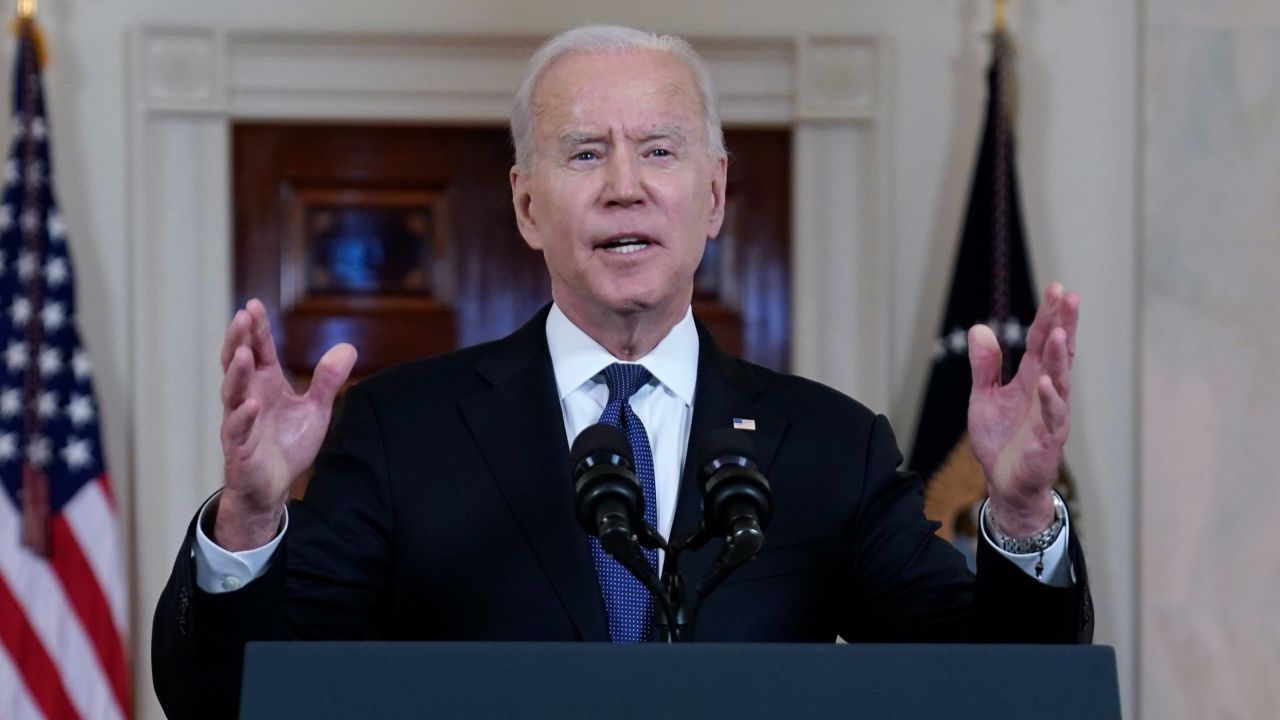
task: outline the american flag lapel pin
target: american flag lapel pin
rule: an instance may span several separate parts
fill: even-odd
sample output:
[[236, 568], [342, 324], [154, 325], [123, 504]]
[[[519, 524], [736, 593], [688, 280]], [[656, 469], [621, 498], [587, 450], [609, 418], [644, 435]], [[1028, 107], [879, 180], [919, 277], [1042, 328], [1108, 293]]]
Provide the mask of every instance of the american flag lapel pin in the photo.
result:
[[745, 431], [756, 431], [756, 422], [754, 419], [746, 418], [738, 418], [734, 417], [732, 423], [734, 429]]

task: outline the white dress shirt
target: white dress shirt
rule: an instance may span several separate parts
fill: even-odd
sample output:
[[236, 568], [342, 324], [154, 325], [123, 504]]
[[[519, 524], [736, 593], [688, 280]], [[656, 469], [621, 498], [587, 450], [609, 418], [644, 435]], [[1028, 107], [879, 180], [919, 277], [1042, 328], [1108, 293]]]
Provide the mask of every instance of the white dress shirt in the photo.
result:
[[[697, 375], [699, 343], [691, 308], [652, 351], [637, 361], [655, 377], [631, 397], [630, 405], [646, 428], [654, 459], [658, 530], [665, 538], [670, 536], [690, 432]], [[618, 360], [569, 320], [557, 306], [553, 305], [546, 321], [546, 333], [565, 427], [566, 443], [570, 445], [580, 432], [598, 421], [609, 398], [602, 370]], [[217, 546], [203, 531], [207, 503], [200, 513], [193, 552], [198, 586], [207, 593], [231, 592], [260, 577], [288, 527], [287, 508], [280, 533], [265, 547], [232, 553]], [[1042, 583], [1065, 588], [1073, 583], [1071, 569], [1065, 559], [1070, 520], [1053, 545], [1044, 551]], [[992, 544], [993, 548], [1034, 578], [1040, 554], [1013, 555]], [[984, 541], [991, 542], [983, 528]]]

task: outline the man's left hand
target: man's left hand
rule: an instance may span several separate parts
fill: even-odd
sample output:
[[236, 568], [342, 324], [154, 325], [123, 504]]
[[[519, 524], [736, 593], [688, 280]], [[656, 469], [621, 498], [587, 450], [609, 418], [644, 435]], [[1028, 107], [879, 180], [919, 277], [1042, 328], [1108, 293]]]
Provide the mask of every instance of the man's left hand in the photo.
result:
[[1011, 382], [1001, 385], [1002, 352], [993, 330], [985, 325], [975, 325], [968, 333], [968, 349], [972, 373], [972, 387], [968, 411], [968, 430], [973, 451], [985, 472], [993, 519], [1003, 533], [1013, 537], [1029, 537], [1051, 526], [1054, 516], [1051, 489], [1056, 480], [1070, 429], [1069, 401], [1079, 305], [1079, 294], [1067, 291], [1056, 281], [1048, 287], [1027, 336], [1025, 353]]

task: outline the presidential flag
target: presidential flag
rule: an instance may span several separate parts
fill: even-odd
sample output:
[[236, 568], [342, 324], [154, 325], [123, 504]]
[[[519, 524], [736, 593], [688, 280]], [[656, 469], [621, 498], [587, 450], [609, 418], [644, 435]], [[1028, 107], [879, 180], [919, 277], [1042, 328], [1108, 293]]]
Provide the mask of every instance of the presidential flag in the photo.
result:
[[42, 89], [40, 39], [32, 17], [17, 23], [18, 43], [13, 84], [12, 141], [4, 168], [3, 203], [0, 207], [0, 477], [4, 488], [0, 492], [0, 718], [121, 718], [130, 715], [129, 681], [125, 660], [127, 601], [117, 517], [100, 441], [99, 413], [91, 384], [90, 364], [75, 327], [75, 297], [65, 224], [54, 201], [48, 130]]
[[[908, 467], [926, 479], [926, 516], [943, 524], [938, 533], [967, 551], [971, 560], [977, 533], [975, 510], [986, 495], [985, 478], [967, 437], [967, 411], [972, 379], [967, 352], [967, 331], [973, 324], [986, 323], [994, 330], [1003, 350], [1003, 380], [1007, 382], [1017, 368], [1025, 348], [1026, 334], [1038, 308], [1027, 248], [1015, 164], [1015, 92], [1012, 45], [1006, 31], [999, 27], [993, 35], [993, 54], [988, 76], [988, 93], [985, 124], [969, 196], [967, 211], [944, 317], [932, 350], [933, 364]], [[1056, 489], [1068, 502], [1074, 496], [1064, 469]]]

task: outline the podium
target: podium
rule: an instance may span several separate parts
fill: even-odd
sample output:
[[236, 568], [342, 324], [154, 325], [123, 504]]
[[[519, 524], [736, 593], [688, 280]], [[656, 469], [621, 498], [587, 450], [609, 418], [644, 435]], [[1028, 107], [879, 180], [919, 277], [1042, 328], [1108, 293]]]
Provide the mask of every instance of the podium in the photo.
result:
[[646, 644], [619, 646], [596, 643], [259, 642], [247, 644], [241, 718], [326, 720], [330, 718], [735, 718], [882, 718], [890, 720], [1024, 720], [1117, 720], [1121, 718], [1114, 651], [1104, 646], [974, 645]]

